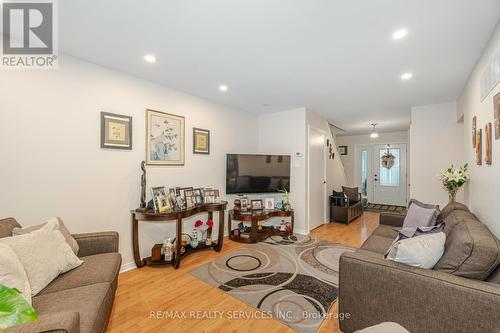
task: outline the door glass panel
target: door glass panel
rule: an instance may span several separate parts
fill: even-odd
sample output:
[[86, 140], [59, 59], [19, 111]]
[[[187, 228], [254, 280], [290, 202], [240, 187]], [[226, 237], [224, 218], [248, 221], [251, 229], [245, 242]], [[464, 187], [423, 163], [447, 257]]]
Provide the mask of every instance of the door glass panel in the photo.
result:
[[379, 182], [381, 186], [385, 186], [400, 187], [400, 148], [392, 148], [388, 151], [395, 157], [393, 166], [390, 168], [385, 167], [382, 162], [382, 157], [387, 154], [387, 149], [379, 149], [379, 174], [380, 175]]
[[361, 155], [361, 177], [360, 181], [361, 187], [361, 191], [362, 195], [367, 196], [367, 187], [368, 167], [368, 151], [366, 150], [362, 150]]

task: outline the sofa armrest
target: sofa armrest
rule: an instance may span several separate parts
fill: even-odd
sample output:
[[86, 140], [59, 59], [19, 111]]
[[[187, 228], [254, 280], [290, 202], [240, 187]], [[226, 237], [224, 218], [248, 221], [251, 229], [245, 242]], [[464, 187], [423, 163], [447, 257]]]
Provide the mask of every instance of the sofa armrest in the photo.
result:
[[442, 272], [412, 267], [383, 259], [380, 255], [366, 251], [359, 250], [352, 253], [344, 253], [340, 258], [339, 281], [339, 313], [349, 314], [349, 318], [345, 317], [341, 322], [341, 330], [348, 333], [383, 322], [397, 322], [412, 333], [427, 332], [492, 332], [500, 327], [500, 317], [495, 309], [500, 309], [500, 285], [456, 276]]
[[92, 233], [76, 234], [72, 235], [78, 243], [79, 247], [78, 256], [80, 257], [104, 253], [118, 252], [119, 240], [119, 233], [111, 231], [109, 232], [100, 232]]
[[78, 312], [60, 312], [58, 313], [51, 313], [39, 315], [37, 320], [33, 322], [15, 326], [6, 330], [5, 333], [36, 333], [40, 332], [61, 333], [80, 333], [80, 317]]
[[381, 212], [379, 221], [381, 225], [382, 224], [395, 227], [402, 227], [406, 215], [396, 214], [386, 213], [382, 213]]

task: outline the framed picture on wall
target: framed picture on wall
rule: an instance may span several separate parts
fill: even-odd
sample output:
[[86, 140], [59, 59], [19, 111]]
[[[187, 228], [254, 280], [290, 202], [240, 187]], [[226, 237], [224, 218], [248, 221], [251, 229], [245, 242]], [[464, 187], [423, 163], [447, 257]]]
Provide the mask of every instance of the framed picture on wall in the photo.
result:
[[485, 162], [488, 166], [492, 164], [492, 124], [491, 122], [485, 125]]
[[193, 153], [196, 154], [210, 154], [210, 131], [208, 130], [197, 128], [193, 128]]
[[348, 155], [348, 146], [339, 146], [339, 150], [338, 148], [340, 155]]
[[476, 164], [480, 166], [481, 164], [482, 166], [482, 130], [480, 127], [476, 132], [476, 147], [475, 145], [476, 153]]
[[146, 163], [149, 165], [184, 165], [185, 155], [185, 117], [176, 115], [148, 109], [146, 111], [146, 122], [147, 126], [146, 135]]
[[477, 138], [476, 139], [477, 123], [477, 118], [475, 115], [472, 119], [472, 144], [473, 148], [476, 148], [476, 144]]
[[132, 117], [128, 116], [104, 112], [101, 112], [101, 148], [120, 149], [125, 149], [132, 150]]
[[495, 140], [496, 140], [500, 139], [500, 93], [499, 93], [494, 96], [494, 124], [495, 136]]

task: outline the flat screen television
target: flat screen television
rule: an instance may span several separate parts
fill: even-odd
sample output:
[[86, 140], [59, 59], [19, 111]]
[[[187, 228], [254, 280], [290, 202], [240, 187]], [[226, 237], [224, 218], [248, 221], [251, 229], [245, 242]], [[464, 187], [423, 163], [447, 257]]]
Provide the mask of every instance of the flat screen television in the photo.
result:
[[233, 194], [260, 193], [275, 193], [281, 190], [285, 190], [290, 191], [290, 178], [291, 160], [290, 155], [271, 155], [249, 154], [227, 154], [226, 159], [226, 194]]

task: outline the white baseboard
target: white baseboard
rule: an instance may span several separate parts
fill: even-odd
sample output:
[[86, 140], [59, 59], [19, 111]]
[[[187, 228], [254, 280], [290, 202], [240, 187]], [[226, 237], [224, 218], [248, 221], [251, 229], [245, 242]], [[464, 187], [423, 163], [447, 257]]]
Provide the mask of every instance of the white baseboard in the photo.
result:
[[307, 235], [309, 233], [305, 231], [306, 230], [300, 229], [295, 229], [294, 232], [295, 233], [303, 235]]
[[135, 262], [130, 262], [125, 264], [124, 264], [121, 266], [120, 273], [126, 272], [137, 268]]

